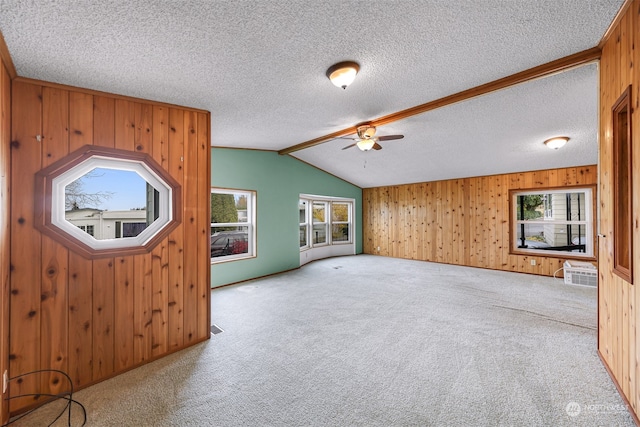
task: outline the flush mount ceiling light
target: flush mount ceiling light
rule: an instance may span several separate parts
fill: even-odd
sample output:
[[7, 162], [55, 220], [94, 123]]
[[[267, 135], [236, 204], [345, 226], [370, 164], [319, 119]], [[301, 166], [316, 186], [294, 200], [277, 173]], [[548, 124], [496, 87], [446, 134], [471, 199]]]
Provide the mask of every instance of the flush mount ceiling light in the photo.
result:
[[571, 138], [562, 136], [563, 137], [555, 137], [544, 141], [544, 144], [548, 147], [552, 149], [558, 149], [565, 145], [568, 141]]
[[327, 76], [335, 86], [340, 87], [344, 89], [353, 82], [359, 70], [359, 66], [356, 62], [348, 61], [346, 62], [341, 62], [334, 65], [329, 68], [326, 73]]

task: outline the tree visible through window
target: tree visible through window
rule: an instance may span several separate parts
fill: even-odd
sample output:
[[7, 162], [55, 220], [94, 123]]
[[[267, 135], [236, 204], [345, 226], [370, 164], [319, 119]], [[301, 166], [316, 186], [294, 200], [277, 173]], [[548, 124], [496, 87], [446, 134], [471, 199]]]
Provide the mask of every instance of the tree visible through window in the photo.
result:
[[314, 201], [312, 214], [313, 218], [313, 223], [312, 240], [314, 244], [323, 244], [327, 243], [327, 202]]
[[321, 200], [300, 198], [298, 207], [299, 211], [300, 246], [301, 250], [313, 247], [340, 244], [352, 243], [353, 202], [335, 198], [327, 197], [322, 197]]
[[[211, 223], [238, 223], [238, 208], [236, 205], [234, 194], [211, 193]], [[217, 227], [217, 231], [232, 230], [236, 228], [231, 226], [229, 227]]]
[[211, 194], [211, 257], [213, 262], [250, 257], [254, 256], [255, 249], [255, 192], [234, 190], [212, 189]]
[[331, 216], [332, 238], [332, 242], [348, 242], [350, 239], [350, 204], [342, 202], [332, 202], [331, 207]]

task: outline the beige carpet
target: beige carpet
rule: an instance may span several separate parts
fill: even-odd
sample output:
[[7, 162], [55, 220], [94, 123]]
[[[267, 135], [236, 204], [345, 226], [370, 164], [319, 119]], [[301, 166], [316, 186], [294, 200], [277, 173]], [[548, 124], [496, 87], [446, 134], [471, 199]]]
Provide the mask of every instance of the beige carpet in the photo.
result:
[[[89, 426], [593, 426], [630, 426], [634, 423], [596, 354], [596, 289], [563, 285], [563, 281], [551, 278], [362, 255], [317, 261], [295, 271], [212, 291], [212, 321], [223, 330], [209, 341], [81, 391], [74, 396], [87, 407]], [[53, 417], [53, 403], [16, 424], [24, 426], [47, 425]], [[74, 427], [80, 411], [73, 409]], [[65, 425], [65, 418], [54, 425]]]

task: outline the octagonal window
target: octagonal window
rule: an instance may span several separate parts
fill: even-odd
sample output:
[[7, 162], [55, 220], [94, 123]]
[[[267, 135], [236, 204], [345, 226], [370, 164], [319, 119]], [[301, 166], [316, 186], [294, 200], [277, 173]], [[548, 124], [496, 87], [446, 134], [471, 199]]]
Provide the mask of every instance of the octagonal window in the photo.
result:
[[45, 217], [41, 227], [47, 234], [60, 237], [74, 249], [78, 249], [89, 256], [104, 254], [112, 255], [131, 249], [135, 251], [149, 250], [153, 241], [157, 241], [158, 235], [164, 235], [177, 224], [176, 193], [180, 187], [148, 155], [117, 150], [86, 147], [82, 153], [75, 153], [37, 174], [43, 178], [43, 191], [50, 191], [50, 197], [45, 196], [44, 200], [50, 200], [50, 209], [44, 206]]

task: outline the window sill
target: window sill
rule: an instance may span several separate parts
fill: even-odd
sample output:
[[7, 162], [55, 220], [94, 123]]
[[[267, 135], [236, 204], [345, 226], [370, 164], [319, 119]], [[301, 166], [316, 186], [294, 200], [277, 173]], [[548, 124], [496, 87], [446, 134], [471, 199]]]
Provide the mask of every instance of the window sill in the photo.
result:
[[211, 258], [211, 265], [220, 264], [233, 261], [244, 260], [255, 258], [258, 256], [254, 255], [248, 255], [246, 256], [230, 256]]
[[597, 261], [597, 259], [594, 255], [584, 254], [572, 252], [561, 252], [541, 250], [513, 250], [509, 252], [510, 255], [539, 257], [550, 258], [573, 259], [577, 259], [589, 261]]

